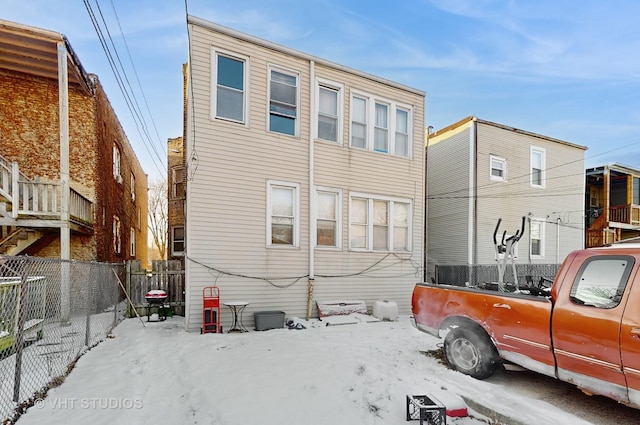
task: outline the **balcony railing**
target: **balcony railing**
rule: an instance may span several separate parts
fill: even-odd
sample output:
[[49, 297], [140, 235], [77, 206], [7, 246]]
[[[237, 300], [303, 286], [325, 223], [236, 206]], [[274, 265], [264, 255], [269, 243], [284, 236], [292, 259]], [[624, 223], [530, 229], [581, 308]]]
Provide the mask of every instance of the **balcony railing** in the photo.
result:
[[609, 207], [609, 221], [612, 222], [624, 223], [627, 224], [640, 226], [640, 205], [632, 204], [627, 205], [613, 206]]
[[[23, 216], [51, 219], [59, 219], [61, 215], [61, 184], [58, 182], [31, 180], [19, 172], [17, 163], [11, 163], [9, 167], [0, 159], [0, 197], [7, 205], [3, 210], [8, 211], [15, 220]], [[74, 189], [70, 189], [69, 210], [70, 219], [84, 225], [91, 226], [93, 222], [92, 202]]]

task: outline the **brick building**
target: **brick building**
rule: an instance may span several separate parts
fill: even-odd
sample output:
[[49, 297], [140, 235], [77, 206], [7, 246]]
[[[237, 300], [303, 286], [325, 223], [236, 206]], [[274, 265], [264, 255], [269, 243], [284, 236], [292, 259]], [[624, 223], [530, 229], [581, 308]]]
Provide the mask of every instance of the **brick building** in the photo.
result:
[[147, 178], [97, 77], [86, 73], [64, 34], [0, 20], [0, 254], [13, 255], [24, 254], [38, 256], [114, 262], [135, 259], [147, 263]]
[[184, 150], [183, 137], [168, 139], [168, 238], [168, 242], [167, 259], [184, 260], [185, 239], [184, 235], [185, 217], [185, 186], [186, 182]]

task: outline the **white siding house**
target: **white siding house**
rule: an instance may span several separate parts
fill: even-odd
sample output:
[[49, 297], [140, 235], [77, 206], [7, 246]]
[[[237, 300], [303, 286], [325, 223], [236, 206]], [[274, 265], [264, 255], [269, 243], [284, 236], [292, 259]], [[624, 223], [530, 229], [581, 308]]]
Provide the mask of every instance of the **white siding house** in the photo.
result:
[[436, 265], [473, 265], [496, 264], [493, 235], [498, 219], [502, 219], [498, 239], [506, 229], [508, 236], [521, 229], [522, 217], [525, 216], [525, 230], [516, 250], [518, 264], [558, 264], [570, 251], [584, 247], [584, 157], [585, 147], [472, 117], [468, 117], [452, 125], [427, 135], [426, 141], [427, 169], [427, 279], [434, 277]]
[[[317, 317], [316, 301], [364, 299], [370, 308], [375, 300], [396, 300], [400, 314], [409, 314], [412, 286], [422, 278], [424, 219], [424, 92], [308, 55], [189, 15], [189, 63], [185, 149], [187, 190], [185, 249], [187, 330], [198, 331], [202, 325], [202, 289], [214, 285], [220, 287], [221, 301], [245, 301], [244, 322], [250, 328], [256, 311], [284, 311], [288, 316]], [[230, 312], [223, 307], [222, 320], [225, 329], [231, 324]]]

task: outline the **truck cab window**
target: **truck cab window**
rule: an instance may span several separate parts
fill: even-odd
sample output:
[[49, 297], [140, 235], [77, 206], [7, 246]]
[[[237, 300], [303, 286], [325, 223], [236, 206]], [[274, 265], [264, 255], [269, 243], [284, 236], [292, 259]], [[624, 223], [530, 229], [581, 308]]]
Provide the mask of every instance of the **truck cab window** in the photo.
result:
[[571, 300], [576, 304], [608, 309], [616, 307], [619, 304], [625, 289], [631, 269], [633, 265], [633, 258], [629, 257], [615, 256], [607, 256], [605, 257], [595, 257], [586, 261], [583, 265], [573, 285], [570, 296]]

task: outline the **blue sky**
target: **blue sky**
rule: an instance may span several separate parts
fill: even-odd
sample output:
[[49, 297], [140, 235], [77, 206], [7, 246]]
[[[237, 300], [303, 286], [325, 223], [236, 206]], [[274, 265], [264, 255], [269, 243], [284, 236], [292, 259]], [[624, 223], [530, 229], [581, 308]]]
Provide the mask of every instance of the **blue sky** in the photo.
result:
[[[426, 91], [426, 124], [437, 130], [470, 115], [589, 147], [586, 153], [586, 166], [596, 166], [616, 161], [640, 169], [640, 2], [633, 0], [583, 0], [579, 2], [551, 0], [406, 0], [397, 2], [374, 0], [188, 0], [188, 13], [252, 35]], [[86, 0], [98, 16], [101, 10], [145, 120], [141, 123], [134, 119], [117, 84], [83, 1], [41, 0], [0, 0], [0, 18], [64, 33], [87, 71], [98, 75], [134, 149], [150, 179], [158, 177], [166, 165], [155, 157], [165, 155], [167, 138], [182, 135], [182, 87], [181, 66], [187, 59], [187, 38], [184, 0]], [[151, 138], [141, 137], [140, 125], [148, 127]]]

